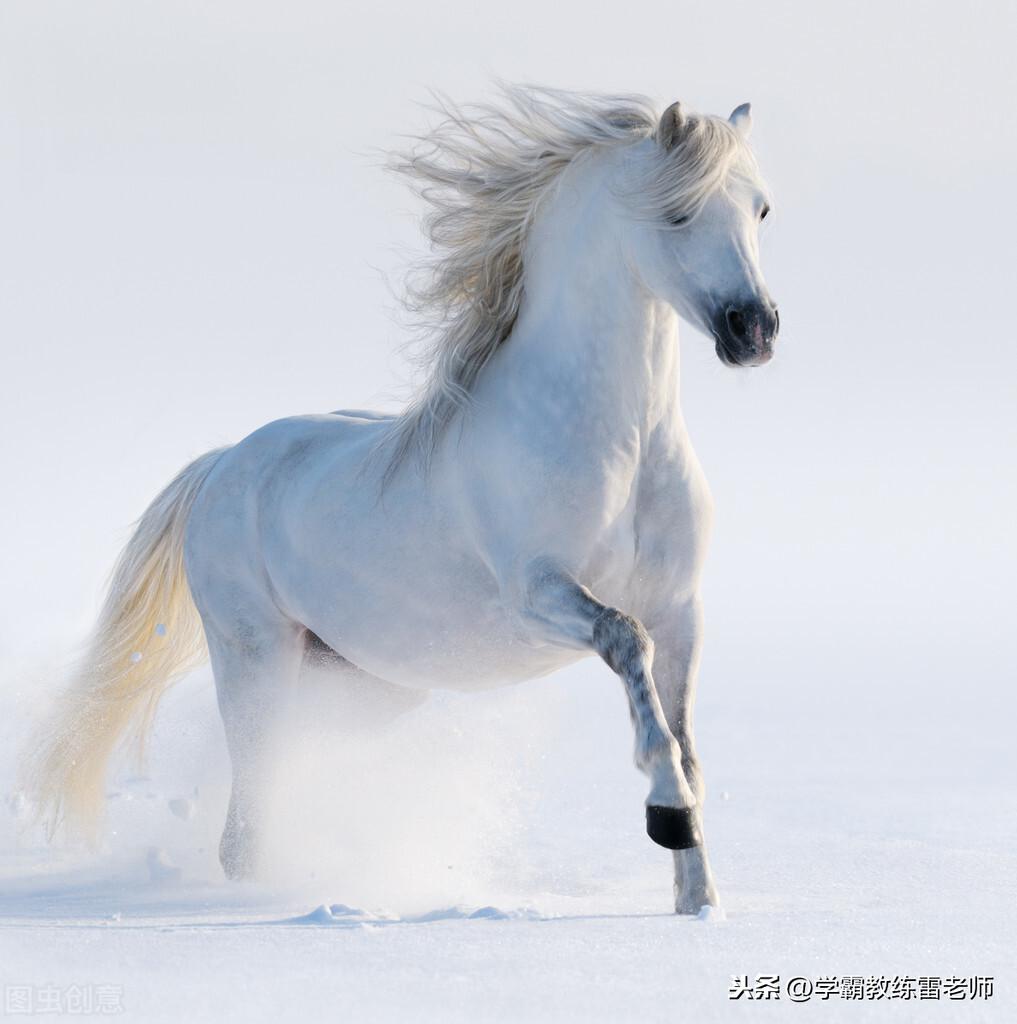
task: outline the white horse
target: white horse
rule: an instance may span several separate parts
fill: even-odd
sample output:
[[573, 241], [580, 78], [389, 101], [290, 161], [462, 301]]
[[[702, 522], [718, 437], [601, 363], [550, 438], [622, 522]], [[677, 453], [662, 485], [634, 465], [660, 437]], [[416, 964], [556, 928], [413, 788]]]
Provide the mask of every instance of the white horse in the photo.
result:
[[219, 856], [228, 877], [249, 876], [258, 865], [259, 806], [270, 726], [308, 659], [327, 664], [352, 685], [368, 688], [394, 712], [414, 706], [430, 688], [468, 690], [516, 684], [596, 653], [620, 676], [630, 702], [637, 764], [650, 778], [646, 825], [652, 840], [674, 851], [676, 910], [692, 914], [718, 901], [700, 829], [704, 787], [691, 728], [701, 638], [700, 577], [711, 524], [711, 498], [679, 408], [678, 314], [712, 338], [721, 361], [736, 367], [768, 361], [779, 322], [758, 267], [758, 228], [770, 205], [748, 145], [749, 105], [739, 106], [728, 120], [686, 113], [676, 102], [659, 117], [642, 98], [588, 96], [512, 87], [500, 106], [444, 109], [445, 120], [396, 161], [431, 205], [427, 226], [434, 256], [410, 301], [431, 330], [430, 376], [418, 398], [399, 416], [351, 410], [269, 423], [232, 448], [207, 453], [183, 470], [147, 510], [119, 562], [88, 659], [40, 750], [29, 784], [49, 821], [85, 821], [100, 809], [109, 753], [131, 725], [142, 739], [162, 692], [208, 648], [233, 768], [233, 789]]

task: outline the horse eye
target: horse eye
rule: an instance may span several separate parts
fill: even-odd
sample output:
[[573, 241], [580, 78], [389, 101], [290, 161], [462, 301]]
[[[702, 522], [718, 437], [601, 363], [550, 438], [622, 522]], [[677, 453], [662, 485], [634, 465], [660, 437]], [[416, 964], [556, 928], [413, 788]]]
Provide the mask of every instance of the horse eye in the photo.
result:
[[688, 223], [690, 217], [686, 216], [668, 217], [668, 223], [674, 226], [682, 226]]
[[770, 206], [765, 204], [760, 213], [759, 217], [760, 221], [764, 220], [770, 212]]

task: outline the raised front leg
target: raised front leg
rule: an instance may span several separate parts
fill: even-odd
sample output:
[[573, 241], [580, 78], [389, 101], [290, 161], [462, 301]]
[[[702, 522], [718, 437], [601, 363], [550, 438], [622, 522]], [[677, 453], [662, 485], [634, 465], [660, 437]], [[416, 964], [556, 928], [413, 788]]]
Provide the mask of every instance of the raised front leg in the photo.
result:
[[[699, 599], [692, 599], [675, 607], [653, 624], [652, 631], [655, 642], [653, 672], [666, 720], [682, 751], [682, 769], [696, 799], [700, 815], [706, 793], [693, 735], [693, 716], [696, 682], [702, 639], [702, 614]], [[677, 913], [698, 913], [703, 906], [719, 906], [719, 900], [709, 863], [705, 843], [696, 847], [675, 851], [675, 904]]]
[[597, 600], [588, 589], [558, 567], [544, 561], [532, 564], [527, 573], [525, 596], [525, 615], [544, 638], [573, 647], [596, 651], [621, 678], [628, 697], [635, 734], [635, 764], [650, 778], [651, 786], [647, 804], [647, 832], [655, 842], [675, 851], [695, 847], [700, 841], [695, 796], [682, 770], [682, 753], [666, 721], [655, 686], [652, 668], [655, 645], [640, 621]]

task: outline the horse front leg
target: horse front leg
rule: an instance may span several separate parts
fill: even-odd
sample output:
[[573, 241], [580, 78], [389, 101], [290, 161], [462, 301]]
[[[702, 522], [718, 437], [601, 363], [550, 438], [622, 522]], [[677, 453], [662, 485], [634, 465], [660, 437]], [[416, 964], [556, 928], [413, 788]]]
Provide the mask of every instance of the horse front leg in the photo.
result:
[[657, 843], [672, 850], [690, 849], [701, 843], [695, 797], [682, 769], [682, 752], [669, 728], [655, 687], [652, 666], [655, 645], [640, 621], [597, 600], [595, 596], [565, 571], [542, 559], [528, 568], [525, 596], [525, 616], [537, 628], [542, 638], [573, 647], [595, 651], [617, 673], [625, 687], [635, 732], [635, 764], [649, 777], [651, 786], [646, 809], [648, 835]]
[[[702, 643], [702, 612], [698, 597], [678, 605], [651, 625], [655, 646], [653, 670], [658, 692], [667, 722], [682, 751], [682, 769], [695, 796], [700, 815], [704, 804], [705, 788], [693, 736], [693, 715], [697, 675]], [[676, 912], [695, 914], [704, 906], [719, 906], [719, 901], [704, 842], [703, 844], [674, 852]]]

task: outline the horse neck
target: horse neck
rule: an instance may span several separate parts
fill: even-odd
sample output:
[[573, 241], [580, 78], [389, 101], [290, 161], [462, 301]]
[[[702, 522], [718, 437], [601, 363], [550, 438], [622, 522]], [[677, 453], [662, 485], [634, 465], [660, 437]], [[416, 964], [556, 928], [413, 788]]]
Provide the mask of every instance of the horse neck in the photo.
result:
[[656, 299], [645, 286], [622, 249], [623, 215], [610, 193], [608, 168], [593, 163], [564, 181], [538, 217], [525, 254], [524, 300], [510, 341], [503, 350], [508, 360], [527, 364], [527, 387], [560, 390], [563, 381], [578, 396], [586, 413], [598, 420], [603, 429], [630, 433], [635, 426], [644, 435], [664, 419], [679, 420], [677, 317], [670, 306]]

